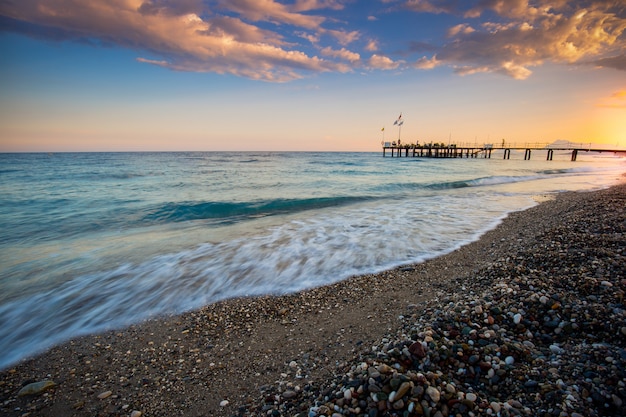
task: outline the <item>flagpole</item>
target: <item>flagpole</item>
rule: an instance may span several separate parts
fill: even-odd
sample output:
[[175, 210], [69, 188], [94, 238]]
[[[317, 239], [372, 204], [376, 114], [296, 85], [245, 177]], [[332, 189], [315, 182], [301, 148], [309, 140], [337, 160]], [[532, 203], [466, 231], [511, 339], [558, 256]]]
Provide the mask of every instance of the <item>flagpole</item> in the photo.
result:
[[402, 111], [399, 116], [394, 123], [394, 125], [398, 125], [399, 131], [398, 140], [398, 144], [400, 144], [401, 140], [401, 127], [403, 123], [402, 116]]

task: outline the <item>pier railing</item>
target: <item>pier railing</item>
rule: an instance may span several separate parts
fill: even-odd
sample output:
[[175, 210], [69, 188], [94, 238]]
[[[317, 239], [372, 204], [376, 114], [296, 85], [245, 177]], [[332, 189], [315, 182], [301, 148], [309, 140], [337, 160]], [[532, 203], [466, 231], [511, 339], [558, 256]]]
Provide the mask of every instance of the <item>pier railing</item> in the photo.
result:
[[546, 152], [546, 160], [553, 160], [554, 151], [571, 151], [571, 161], [576, 161], [579, 152], [607, 152], [619, 154], [626, 156], [626, 149], [608, 149], [596, 147], [592, 144], [572, 143], [563, 144], [547, 143], [539, 143], [541, 142], [520, 144], [514, 143], [503, 143], [499, 145], [489, 144], [482, 144], [482, 145], [462, 143], [456, 144], [404, 144], [398, 145], [395, 143], [383, 143], [383, 157], [386, 156], [386, 151], [391, 150], [391, 157], [399, 157], [404, 156], [436, 158], [478, 158], [480, 157], [490, 159], [493, 151], [499, 150], [503, 150], [503, 159], [510, 159], [512, 149], [518, 151], [524, 150], [524, 160], [530, 160], [532, 151], [542, 150]]

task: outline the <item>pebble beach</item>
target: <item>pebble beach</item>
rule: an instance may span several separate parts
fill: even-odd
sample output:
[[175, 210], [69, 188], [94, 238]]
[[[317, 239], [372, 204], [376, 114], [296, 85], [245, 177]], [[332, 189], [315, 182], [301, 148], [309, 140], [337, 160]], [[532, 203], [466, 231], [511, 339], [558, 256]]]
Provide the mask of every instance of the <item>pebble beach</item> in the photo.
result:
[[334, 416], [433, 416], [626, 416], [626, 183], [605, 190], [560, 193], [525, 211], [512, 213], [499, 225], [478, 240], [442, 257], [376, 274], [353, 277], [339, 283], [280, 297], [269, 296], [226, 300], [180, 316], [164, 317], [126, 328], [73, 340], [0, 372], [0, 414], [8, 416]]

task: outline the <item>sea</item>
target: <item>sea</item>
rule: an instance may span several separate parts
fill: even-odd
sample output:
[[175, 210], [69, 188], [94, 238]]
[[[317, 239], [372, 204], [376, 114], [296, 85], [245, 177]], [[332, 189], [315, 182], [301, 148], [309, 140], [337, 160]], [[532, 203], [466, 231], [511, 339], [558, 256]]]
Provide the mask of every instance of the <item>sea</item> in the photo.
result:
[[0, 154], [0, 370], [73, 338], [136, 324], [147, 319], [186, 312], [223, 299], [246, 296], [286, 294], [400, 266], [417, 263], [451, 252], [497, 226], [507, 214], [537, 205], [540, 198], [561, 192], [595, 190], [615, 185], [626, 170], [626, 159], [609, 153], [589, 154], [579, 153], [577, 162], [570, 161], [570, 152], [556, 153], [552, 162], [536, 150], [531, 160], [524, 160], [523, 152], [513, 152], [508, 161], [494, 150], [491, 158], [445, 159], [383, 157], [382, 152], [318, 152], [34, 153]]

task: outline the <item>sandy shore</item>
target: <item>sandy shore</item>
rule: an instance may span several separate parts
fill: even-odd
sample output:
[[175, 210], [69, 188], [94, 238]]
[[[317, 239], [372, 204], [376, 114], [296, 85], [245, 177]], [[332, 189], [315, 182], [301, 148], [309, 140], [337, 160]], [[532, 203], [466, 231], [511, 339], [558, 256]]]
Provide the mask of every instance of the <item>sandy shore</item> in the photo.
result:
[[626, 284], [626, 184], [590, 193], [565, 193], [526, 211], [515, 213], [479, 240], [445, 256], [374, 275], [358, 276], [337, 284], [283, 297], [228, 300], [182, 316], [154, 320], [122, 330], [74, 340], [0, 373], [0, 413], [9, 416], [277, 416], [356, 415], [371, 416], [414, 415], [540, 415], [559, 416], [626, 415], [626, 315], [623, 302]]

